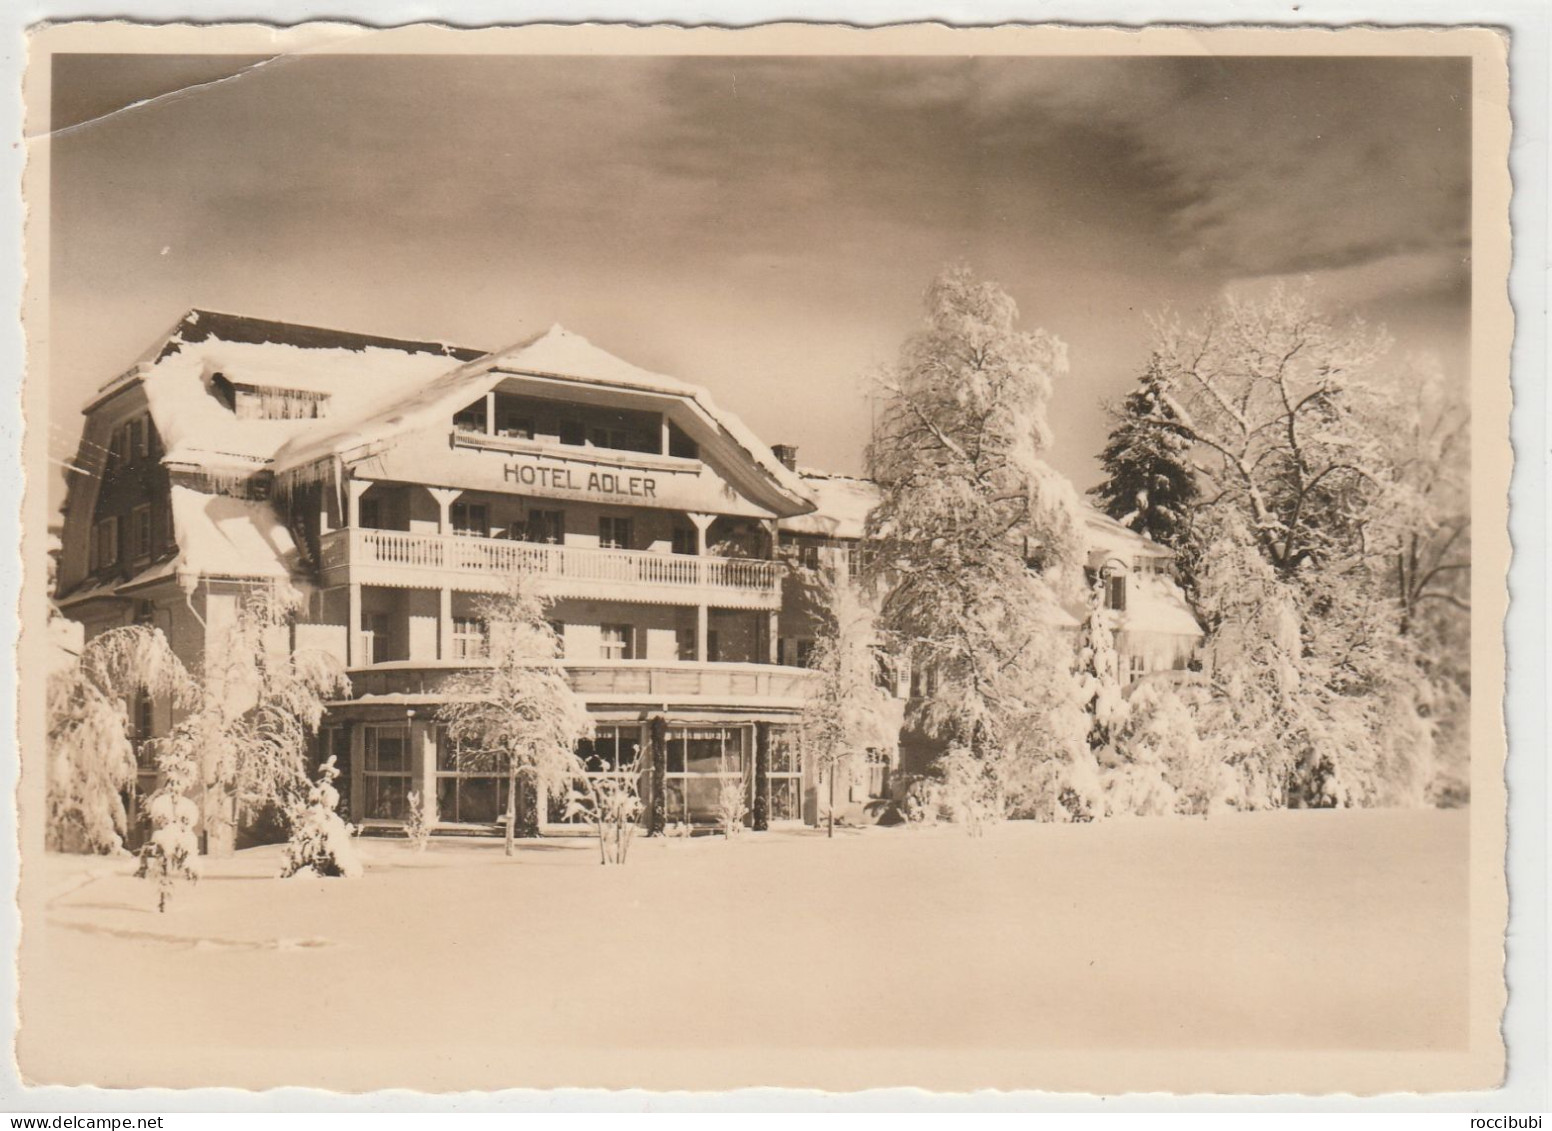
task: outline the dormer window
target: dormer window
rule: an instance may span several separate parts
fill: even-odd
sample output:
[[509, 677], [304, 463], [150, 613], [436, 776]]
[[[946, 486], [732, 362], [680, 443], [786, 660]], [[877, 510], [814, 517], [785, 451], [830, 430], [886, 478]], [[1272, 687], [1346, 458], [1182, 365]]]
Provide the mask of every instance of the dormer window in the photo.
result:
[[217, 372], [211, 379], [211, 392], [240, 420], [280, 420], [315, 419], [327, 416], [329, 397], [326, 393], [276, 386], [266, 386], [234, 381]]

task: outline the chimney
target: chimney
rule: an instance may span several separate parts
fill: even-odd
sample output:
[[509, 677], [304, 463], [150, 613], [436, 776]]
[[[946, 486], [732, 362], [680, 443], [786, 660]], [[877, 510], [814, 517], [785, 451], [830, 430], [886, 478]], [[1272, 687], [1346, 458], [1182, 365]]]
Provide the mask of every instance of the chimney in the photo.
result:
[[797, 446], [784, 444], [774, 444], [771, 449], [776, 458], [789, 470], [796, 471]]

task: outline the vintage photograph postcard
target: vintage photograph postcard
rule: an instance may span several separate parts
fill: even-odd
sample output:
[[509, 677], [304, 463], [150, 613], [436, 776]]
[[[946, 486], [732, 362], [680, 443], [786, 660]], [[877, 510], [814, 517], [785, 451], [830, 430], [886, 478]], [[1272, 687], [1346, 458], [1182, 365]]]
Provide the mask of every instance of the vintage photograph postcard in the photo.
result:
[[1493, 29], [847, 28], [152, 26], [100, 23], [35, 28], [26, 72], [25, 555], [20, 720], [19, 1073], [32, 1084], [376, 1090], [870, 1088], [1359, 1095], [1492, 1089], [1504, 1078], [1505, 653], [1510, 317], [1506, 41]]

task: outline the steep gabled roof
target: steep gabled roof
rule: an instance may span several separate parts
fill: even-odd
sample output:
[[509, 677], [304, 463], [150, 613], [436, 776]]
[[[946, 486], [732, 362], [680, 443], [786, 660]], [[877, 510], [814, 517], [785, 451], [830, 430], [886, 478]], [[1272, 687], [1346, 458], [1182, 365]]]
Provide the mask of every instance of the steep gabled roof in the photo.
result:
[[432, 342], [396, 339], [193, 309], [132, 368], [105, 386], [86, 408], [88, 412], [125, 389], [141, 384], [169, 462], [205, 466], [262, 468], [288, 439], [327, 424], [319, 419], [265, 420], [239, 419], [212, 394], [211, 382], [217, 374], [236, 384], [328, 394], [330, 415], [349, 415], [405, 389], [418, 386], [463, 362], [483, 355], [477, 350]]
[[274, 456], [277, 475], [330, 458], [346, 458], [373, 452], [398, 437], [421, 429], [448, 426], [452, 415], [511, 377], [539, 378], [574, 388], [618, 389], [669, 400], [684, 410], [686, 431], [701, 430], [702, 438], [731, 444], [796, 511], [810, 508], [813, 502], [803, 480], [779, 461], [767, 446], [732, 413], [718, 407], [706, 388], [639, 368], [599, 348], [581, 336], [556, 325], [536, 337], [466, 363], [350, 417], [331, 420], [288, 441]]
[[473, 360], [485, 351], [437, 342], [410, 340], [264, 319], [209, 310], [193, 309], [180, 322], [159, 351], [158, 359], [178, 350], [182, 346], [217, 340], [230, 343], [291, 346], [302, 349], [340, 349], [359, 352], [372, 348], [393, 350], [406, 353], [435, 354], [461, 361]]

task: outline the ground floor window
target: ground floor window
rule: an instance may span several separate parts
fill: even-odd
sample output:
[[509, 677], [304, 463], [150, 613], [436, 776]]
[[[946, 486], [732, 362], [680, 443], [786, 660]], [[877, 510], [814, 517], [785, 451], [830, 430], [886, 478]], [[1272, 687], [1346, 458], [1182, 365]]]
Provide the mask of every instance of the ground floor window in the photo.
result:
[[746, 804], [752, 802], [751, 729], [747, 727], [721, 727], [687, 728], [669, 728], [667, 738], [664, 814], [667, 822], [696, 823], [716, 823], [720, 818], [721, 798], [724, 785], [736, 783], [746, 796]]
[[337, 811], [344, 815], [351, 813], [351, 761], [349, 745], [349, 728], [341, 723], [323, 726], [318, 733], [318, 760], [319, 767], [332, 756], [339, 772], [333, 783], [340, 799]]
[[[641, 766], [641, 729], [639, 725], [597, 725], [593, 738], [579, 742], [575, 751], [587, 778], [598, 778], [636, 764], [640, 772], [637, 784], [639, 795], [645, 800], [649, 786], [646, 780], [645, 768]], [[587, 818], [579, 813], [568, 820], [566, 814], [568, 786], [548, 799], [548, 820], [552, 823], [582, 823]]]
[[369, 819], [403, 820], [408, 812], [407, 795], [411, 788], [411, 775], [409, 729], [406, 724], [369, 725], [364, 728], [364, 752], [363, 775], [364, 781], [363, 816]]
[[437, 727], [437, 818], [439, 822], [473, 824], [496, 824], [504, 820], [507, 807], [508, 781], [505, 773], [485, 760], [462, 752], [443, 727]]
[[867, 785], [867, 798], [872, 799], [887, 797], [888, 780], [890, 765], [888, 752], [874, 748], [869, 748], [866, 753]]
[[801, 763], [795, 730], [789, 727], [771, 727], [769, 742], [769, 767], [770, 787], [769, 820], [802, 820], [802, 796]]

